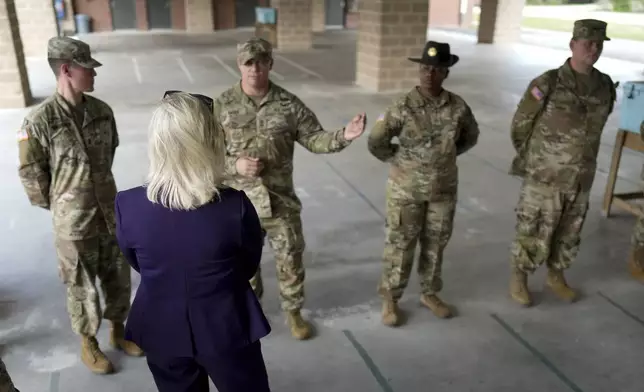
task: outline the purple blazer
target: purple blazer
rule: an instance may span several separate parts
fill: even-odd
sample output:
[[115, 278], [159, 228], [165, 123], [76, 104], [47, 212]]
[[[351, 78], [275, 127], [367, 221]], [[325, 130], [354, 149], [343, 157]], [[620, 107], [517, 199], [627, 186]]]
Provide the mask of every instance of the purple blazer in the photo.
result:
[[256, 211], [244, 192], [224, 187], [217, 200], [191, 211], [172, 211], [147, 199], [145, 187], [138, 187], [117, 193], [115, 203], [118, 243], [128, 262], [142, 277], [126, 325], [126, 338], [140, 346], [149, 356], [176, 357], [219, 356], [228, 351], [244, 347], [268, 335], [271, 328], [249, 283], [258, 267], [262, 252], [264, 237]]

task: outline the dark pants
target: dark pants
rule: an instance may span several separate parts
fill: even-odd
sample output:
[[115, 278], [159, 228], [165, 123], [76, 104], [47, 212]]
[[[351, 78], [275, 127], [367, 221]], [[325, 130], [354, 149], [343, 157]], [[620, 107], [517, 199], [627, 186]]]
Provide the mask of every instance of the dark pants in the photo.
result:
[[258, 341], [238, 351], [229, 353], [224, 356], [218, 357], [174, 358], [166, 359], [153, 357], [148, 354], [147, 359], [148, 365], [153, 376], [159, 392], [209, 392], [208, 376], [212, 379], [219, 392], [270, 392], [268, 377], [263, 358], [260, 342]]

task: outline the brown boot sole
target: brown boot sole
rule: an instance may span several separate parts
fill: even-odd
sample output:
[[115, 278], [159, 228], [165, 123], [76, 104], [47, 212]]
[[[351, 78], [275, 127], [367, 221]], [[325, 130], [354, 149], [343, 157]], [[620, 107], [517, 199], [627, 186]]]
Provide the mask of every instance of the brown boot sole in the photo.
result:
[[566, 290], [571, 290], [571, 294], [570, 295], [562, 294], [555, 288], [552, 285], [548, 284], [547, 285], [556, 297], [563, 301], [570, 303], [572, 303], [576, 302], [579, 298], [579, 294], [573, 290], [571, 289], [563, 289]]
[[629, 271], [631, 275], [633, 278], [641, 283], [644, 283], [644, 271], [636, 267], [632, 264], [629, 264]]
[[529, 298], [522, 297], [517, 295], [513, 293], [510, 294], [510, 295], [512, 299], [520, 305], [524, 307], [530, 307], [533, 305], [533, 301]]
[[398, 327], [400, 324], [400, 318], [397, 316], [385, 315], [387, 316], [382, 316], [382, 321], [383, 325], [390, 327]]
[[438, 308], [432, 304], [423, 297], [421, 297], [420, 302], [426, 307], [437, 317], [441, 319], [448, 319], [453, 317], [453, 313], [449, 307], [450, 306], [444, 305], [446, 309], [442, 309]]
[[99, 368], [95, 368], [92, 364], [88, 364], [85, 360], [82, 360], [83, 363], [92, 373], [100, 375], [106, 375], [114, 373], [114, 370], [113, 365], [110, 364], [107, 368], [103, 369]]
[[110, 346], [114, 349], [122, 352], [129, 356], [134, 357], [143, 357], [145, 354], [140, 348], [139, 351], [133, 352], [129, 351], [125, 349], [120, 345], [110, 339]]

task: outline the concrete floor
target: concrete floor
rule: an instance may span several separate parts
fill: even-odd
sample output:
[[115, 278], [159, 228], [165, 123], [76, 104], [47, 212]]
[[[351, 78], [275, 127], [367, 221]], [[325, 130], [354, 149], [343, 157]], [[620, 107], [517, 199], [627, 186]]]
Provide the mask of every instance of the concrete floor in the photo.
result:
[[[608, 219], [601, 216], [600, 208], [619, 115], [616, 111], [606, 129], [581, 252], [568, 280], [585, 294], [580, 303], [565, 305], [543, 289], [544, 272], [540, 270], [530, 282], [539, 303], [535, 308], [521, 309], [510, 301], [507, 294], [509, 244], [513, 237], [519, 182], [506, 174], [512, 157], [508, 128], [516, 103], [530, 79], [567, 59], [566, 50], [522, 45], [501, 48], [474, 44], [468, 35], [431, 31], [430, 38], [450, 42], [462, 61], [453, 68], [446, 87], [462, 95], [472, 107], [483, 131], [478, 146], [460, 160], [460, 198], [454, 233], [445, 257], [443, 298], [458, 307], [459, 317], [446, 321], [437, 319], [418, 304], [418, 283], [414, 277], [401, 305], [409, 316], [408, 324], [398, 329], [385, 328], [379, 321], [380, 304], [376, 292], [383, 241], [384, 189], [387, 167], [368, 154], [364, 137], [340, 154], [321, 156], [297, 149], [295, 179], [305, 207], [303, 214], [307, 244], [306, 314], [317, 325], [318, 337], [305, 343], [291, 340], [280, 313], [270, 251], [265, 259], [266, 309], [275, 331], [262, 343], [274, 391], [421, 391], [642, 392], [644, 353], [644, 288], [629, 278], [625, 262], [634, 218], [618, 210]], [[101, 377], [90, 374], [79, 362], [77, 340], [70, 330], [64, 304], [64, 289], [57, 276], [49, 213], [29, 206], [16, 174], [17, 151], [14, 137], [26, 110], [3, 110], [0, 116], [5, 131], [0, 136], [0, 172], [4, 185], [1, 200], [0, 251], [0, 354], [22, 392], [48, 391], [155, 391], [145, 360], [128, 358], [108, 349], [107, 354], [116, 362], [118, 374]], [[132, 35], [115, 34], [89, 37], [105, 67], [99, 69], [95, 95], [113, 105], [122, 138], [114, 169], [120, 190], [141, 184], [146, 168], [146, 127], [154, 104], [168, 88], [216, 95], [235, 82], [233, 43], [250, 35], [245, 31], [189, 37], [178, 34]], [[300, 96], [330, 130], [341, 127], [357, 112], [366, 111], [372, 123], [395, 95], [375, 95], [352, 85], [355, 69], [355, 32], [336, 31], [317, 36], [315, 51], [281, 54], [276, 57], [276, 81]], [[636, 190], [642, 165], [641, 155], [626, 151], [620, 172], [619, 190]], [[597, 66], [620, 81], [639, 80], [642, 64], [604, 58]], [[55, 86], [44, 59], [29, 61], [32, 88], [37, 96], [47, 96]], [[100, 340], [107, 343], [105, 327]]]

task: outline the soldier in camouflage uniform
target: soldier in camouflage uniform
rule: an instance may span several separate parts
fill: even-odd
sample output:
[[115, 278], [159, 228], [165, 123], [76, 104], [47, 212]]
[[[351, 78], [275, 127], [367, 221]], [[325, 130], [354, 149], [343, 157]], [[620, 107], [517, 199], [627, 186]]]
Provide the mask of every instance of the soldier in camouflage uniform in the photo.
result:
[[[471, 109], [461, 97], [441, 87], [449, 72], [449, 68], [459, 60], [458, 56], [451, 54], [449, 44], [429, 41], [423, 50], [422, 57], [409, 60], [420, 63], [420, 84], [395, 102], [377, 121], [369, 136], [368, 143], [369, 151], [381, 161], [391, 163], [387, 185], [386, 240], [383, 258], [383, 271], [378, 290], [383, 300], [382, 320], [385, 325], [396, 326], [401, 322], [399, 309], [397, 304], [407, 286], [413, 264], [416, 243], [420, 241], [420, 254], [418, 264], [422, 294], [419, 300], [440, 318], [452, 317], [452, 311], [437, 295], [443, 285], [441, 274], [443, 252], [451, 237], [457, 199], [458, 181], [457, 156], [471, 149], [478, 142], [479, 128]], [[399, 143], [392, 143], [392, 138], [397, 138]]]
[[[644, 218], [638, 217], [631, 239], [631, 249], [628, 262], [630, 272], [632, 276], [640, 282], [644, 283]], [[644, 141], [644, 122], [642, 122], [640, 128], [640, 136]], [[644, 180], [644, 169], [642, 172], [642, 180]]]
[[610, 40], [606, 35], [607, 23], [597, 20], [576, 20], [570, 45], [572, 56], [559, 68], [550, 70], [531, 81], [520, 102], [513, 118], [511, 136], [517, 154], [509, 174], [523, 177], [523, 183], [517, 208], [516, 237], [511, 247], [512, 273], [510, 287], [511, 298], [526, 307], [533, 302], [527, 286], [527, 276], [544, 263], [548, 266], [547, 284], [559, 298], [572, 302], [577, 298], [577, 292], [568, 286], [563, 273], [576, 258], [580, 244], [580, 234], [589, 206], [589, 195], [594, 179], [601, 136], [605, 124], [614, 107], [616, 89], [611, 78], [593, 67], [602, 52], [604, 41]]
[[9, 374], [4, 363], [0, 357], [0, 392], [19, 392], [15, 387]]
[[[102, 318], [112, 321], [110, 340], [113, 347], [121, 349], [130, 355], [141, 356], [142, 352], [135, 344], [124, 340], [124, 325], [130, 306], [131, 287], [130, 268], [119, 250], [115, 236], [114, 200], [116, 193], [116, 186], [111, 169], [119, 139], [112, 110], [105, 102], [84, 93], [94, 91], [95, 68], [102, 65], [91, 57], [90, 48], [86, 43], [66, 37], [53, 37], [48, 43], [48, 61], [57, 79], [57, 92], [46, 100], [26, 117], [18, 134], [19, 152], [19, 175], [31, 204], [52, 211], [55, 241], [59, 264], [58, 269], [60, 278], [67, 287], [67, 305], [73, 331], [82, 337], [81, 359], [92, 371], [102, 374], [113, 372], [113, 366], [100, 349], [96, 337]], [[100, 279], [106, 305], [102, 315], [96, 278]]]
[[[246, 192], [256, 209], [275, 255], [280, 290], [281, 306], [288, 316], [288, 321], [293, 337], [297, 339], [308, 339], [312, 333], [311, 325], [303, 319], [300, 312], [304, 299], [304, 285], [305, 272], [302, 257], [305, 246], [300, 215], [301, 203], [295, 192], [292, 178], [294, 146], [296, 142], [313, 153], [329, 153], [341, 151], [363, 133], [366, 117], [362, 114], [357, 116], [343, 129], [332, 132], [326, 132], [312, 111], [298, 97], [268, 80], [273, 61], [271, 44], [262, 39], [254, 38], [238, 46], [238, 65], [242, 75], [241, 81], [225, 92], [215, 101], [215, 116], [224, 128], [226, 140], [226, 172], [229, 177], [227, 185]], [[256, 294], [261, 299], [263, 291], [261, 268], [250, 282]]]

